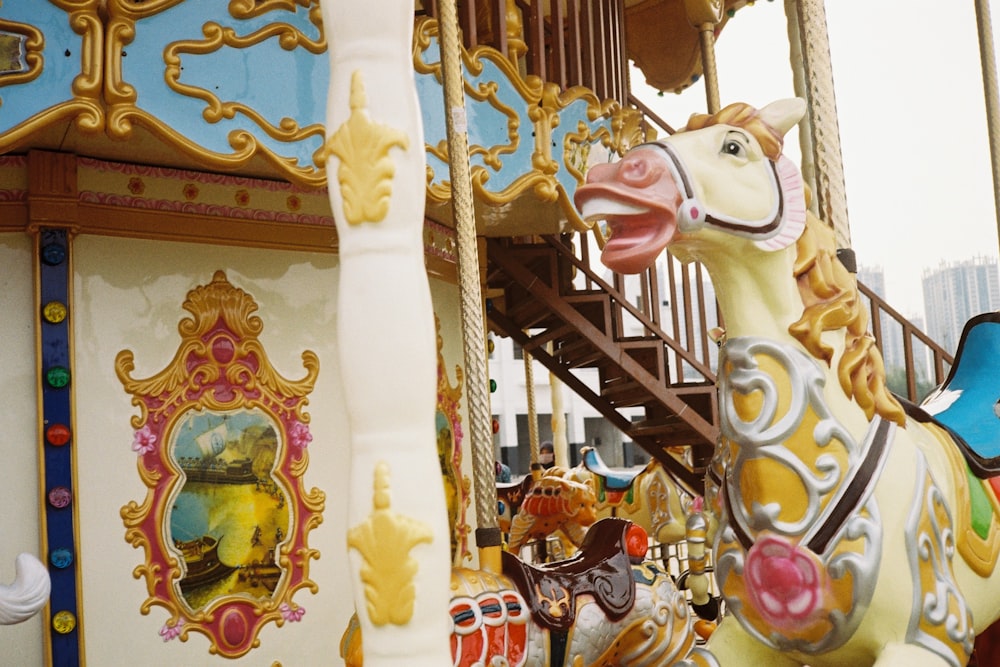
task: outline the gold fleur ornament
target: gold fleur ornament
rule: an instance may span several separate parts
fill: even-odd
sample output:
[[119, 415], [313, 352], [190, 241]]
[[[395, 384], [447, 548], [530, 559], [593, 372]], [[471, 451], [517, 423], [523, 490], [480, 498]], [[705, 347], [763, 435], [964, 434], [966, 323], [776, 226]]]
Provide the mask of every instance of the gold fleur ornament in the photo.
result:
[[337, 173], [342, 199], [343, 212], [348, 224], [358, 225], [364, 222], [381, 222], [387, 215], [392, 193], [392, 182], [395, 172], [395, 165], [389, 155], [390, 148], [397, 147], [407, 151], [409, 147], [409, 138], [404, 132], [373, 122], [367, 110], [367, 99], [361, 72], [356, 70], [352, 75], [349, 106], [351, 110], [350, 116], [329, 139], [327, 145], [328, 153], [336, 156], [340, 161]]
[[365, 586], [368, 614], [372, 623], [379, 626], [388, 624], [405, 625], [412, 619], [415, 595], [414, 578], [418, 569], [418, 561], [408, 554], [417, 544], [433, 542], [433, 533], [427, 524], [392, 511], [389, 483], [389, 468], [386, 462], [380, 460], [375, 469], [373, 511], [366, 521], [350, 529], [348, 536], [348, 546], [360, 552], [364, 560], [361, 570], [361, 578]]

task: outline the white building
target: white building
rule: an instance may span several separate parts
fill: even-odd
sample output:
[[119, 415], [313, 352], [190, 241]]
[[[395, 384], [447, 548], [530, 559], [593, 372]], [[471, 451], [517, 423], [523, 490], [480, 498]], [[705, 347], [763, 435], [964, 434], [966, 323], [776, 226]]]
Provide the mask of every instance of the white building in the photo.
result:
[[922, 279], [923, 294], [928, 334], [947, 350], [954, 352], [957, 348], [962, 330], [969, 318], [982, 313], [1000, 309], [1000, 280], [998, 276], [996, 258], [978, 257], [970, 260], [941, 264], [938, 268], [925, 270]]

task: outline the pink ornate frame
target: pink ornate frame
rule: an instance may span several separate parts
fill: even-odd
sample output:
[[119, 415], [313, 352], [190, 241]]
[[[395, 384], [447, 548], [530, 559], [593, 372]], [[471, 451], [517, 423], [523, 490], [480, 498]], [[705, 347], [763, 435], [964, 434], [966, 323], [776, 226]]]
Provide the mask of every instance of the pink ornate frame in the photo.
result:
[[[259, 644], [260, 627], [273, 620], [278, 626], [301, 619], [306, 610], [291, 599], [297, 590], [308, 587], [314, 594], [319, 587], [308, 578], [309, 561], [320, 554], [306, 544], [308, 532], [321, 523], [326, 495], [317, 489], [305, 490], [301, 479], [308, 465], [309, 415], [303, 411], [318, 375], [318, 358], [311, 350], [302, 353], [306, 377], [292, 382], [275, 373], [258, 338], [264, 324], [254, 313], [258, 307], [250, 295], [230, 284], [221, 270], [216, 272], [211, 283], [191, 290], [182, 306], [195, 317], [182, 319], [178, 326], [182, 341], [170, 365], [148, 379], [132, 379], [133, 353], [126, 349], [117, 354], [115, 372], [141, 413], [132, 419], [139, 474], [149, 491], [141, 505], [132, 500], [121, 509], [128, 543], [145, 551], [146, 562], [134, 568], [135, 578], [145, 577], [149, 596], [140, 609], [146, 615], [157, 604], [171, 613], [160, 633], [163, 638], [186, 641], [189, 631], [203, 633], [211, 642], [210, 653], [237, 659]], [[184, 542], [173, 534], [172, 515], [181, 511], [179, 500], [204, 497], [209, 484], [215, 512], [237, 511], [225, 503], [235, 492], [251, 497], [263, 493], [260, 503], [273, 505], [266, 515], [279, 527], [266, 537], [273, 545], [268, 560], [222, 564], [223, 541], [228, 539], [249, 553], [246, 538], [220, 536]], [[182, 444], [193, 440], [180, 430], [211, 419], [253, 424], [267, 439], [254, 441], [255, 458], [235, 461], [230, 457], [246, 443], [220, 440], [201, 456], [179, 456]], [[254, 587], [266, 576], [270, 595], [257, 595]], [[203, 571], [207, 576], [222, 592], [204, 588]], [[251, 540], [261, 546], [259, 522]], [[194, 597], [191, 587], [203, 593]]]

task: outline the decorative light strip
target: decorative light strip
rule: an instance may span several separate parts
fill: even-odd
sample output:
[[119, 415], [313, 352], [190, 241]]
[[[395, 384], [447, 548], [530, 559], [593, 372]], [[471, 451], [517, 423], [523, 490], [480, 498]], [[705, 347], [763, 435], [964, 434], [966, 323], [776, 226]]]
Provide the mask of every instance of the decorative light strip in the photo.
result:
[[39, 295], [40, 383], [43, 463], [42, 478], [45, 509], [45, 543], [52, 587], [49, 604], [51, 665], [74, 665], [80, 663], [80, 637], [78, 596], [78, 577], [75, 540], [75, 493], [74, 489], [72, 419], [69, 291], [70, 269], [68, 235], [65, 229], [41, 228], [38, 239]]

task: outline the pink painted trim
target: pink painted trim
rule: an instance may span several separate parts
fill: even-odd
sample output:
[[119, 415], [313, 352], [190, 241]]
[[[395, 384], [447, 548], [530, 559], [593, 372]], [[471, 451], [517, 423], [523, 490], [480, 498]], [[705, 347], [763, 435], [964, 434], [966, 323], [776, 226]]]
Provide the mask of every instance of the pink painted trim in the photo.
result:
[[0, 202], [22, 201], [26, 201], [27, 197], [27, 191], [22, 189], [12, 189], [8, 190], [0, 190]]
[[301, 214], [262, 209], [251, 209], [225, 205], [155, 199], [101, 192], [81, 191], [78, 198], [82, 202], [130, 208], [217, 216], [258, 221], [272, 221], [329, 227], [335, 226], [333, 217], [311, 214]]
[[79, 163], [100, 172], [144, 176], [177, 180], [191, 181], [208, 184], [249, 186], [255, 189], [276, 192], [301, 193], [326, 196], [328, 188], [306, 188], [286, 182], [272, 180], [162, 167], [99, 160], [80, 156]]

